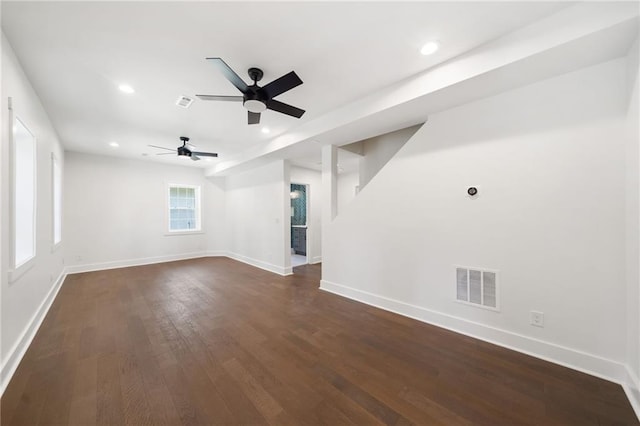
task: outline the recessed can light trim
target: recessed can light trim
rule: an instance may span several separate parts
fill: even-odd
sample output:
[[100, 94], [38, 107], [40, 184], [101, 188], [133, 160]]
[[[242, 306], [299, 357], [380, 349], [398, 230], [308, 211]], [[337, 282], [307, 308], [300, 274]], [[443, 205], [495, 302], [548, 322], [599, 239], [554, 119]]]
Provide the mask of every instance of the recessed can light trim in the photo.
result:
[[435, 41], [432, 41], [425, 43], [422, 47], [420, 51], [422, 55], [430, 55], [436, 52], [439, 48], [439, 44]]
[[122, 84], [117, 88], [124, 93], [129, 94], [133, 94], [135, 91], [130, 85], [124, 84]]

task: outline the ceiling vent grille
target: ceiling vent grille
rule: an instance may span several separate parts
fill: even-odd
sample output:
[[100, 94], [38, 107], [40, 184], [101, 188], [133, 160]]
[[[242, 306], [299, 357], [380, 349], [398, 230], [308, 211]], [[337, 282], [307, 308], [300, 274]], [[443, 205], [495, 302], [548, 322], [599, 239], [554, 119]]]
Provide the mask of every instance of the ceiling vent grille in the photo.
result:
[[181, 96], [177, 99], [176, 104], [178, 106], [186, 109], [187, 108], [193, 103], [193, 99], [186, 96]]
[[456, 300], [465, 303], [475, 306], [495, 310], [499, 310], [498, 301], [498, 288], [497, 271], [485, 270], [476, 268], [456, 267]]

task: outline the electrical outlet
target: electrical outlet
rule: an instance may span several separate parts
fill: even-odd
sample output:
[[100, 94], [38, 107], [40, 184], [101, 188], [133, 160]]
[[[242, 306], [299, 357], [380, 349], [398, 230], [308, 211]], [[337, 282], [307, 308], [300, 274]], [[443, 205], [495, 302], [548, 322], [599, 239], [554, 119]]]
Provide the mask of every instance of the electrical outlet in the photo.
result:
[[543, 312], [535, 311], [531, 311], [530, 314], [530, 321], [531, 325], [539, 327], [544, 327], [544, 314]]

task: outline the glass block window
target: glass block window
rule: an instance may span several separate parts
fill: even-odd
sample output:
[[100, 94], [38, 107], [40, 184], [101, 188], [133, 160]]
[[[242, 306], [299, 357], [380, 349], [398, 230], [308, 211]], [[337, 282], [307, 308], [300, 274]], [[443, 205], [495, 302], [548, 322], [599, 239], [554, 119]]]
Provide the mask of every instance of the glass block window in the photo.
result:
[[168, 218], [169, 232], [180, 232], [201, 231], [200, 214], [200, 186], [194, 186], [174, 184], [170, 184], [168, 191], [168, 203], [169, 211]]

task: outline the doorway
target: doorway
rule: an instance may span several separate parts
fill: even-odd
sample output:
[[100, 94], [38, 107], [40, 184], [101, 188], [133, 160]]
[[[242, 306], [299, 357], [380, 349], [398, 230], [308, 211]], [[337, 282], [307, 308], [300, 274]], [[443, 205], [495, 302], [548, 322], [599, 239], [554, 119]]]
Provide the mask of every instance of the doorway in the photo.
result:
[[307, 185], [301, 184], [291, 183], [290, 187], [291, 219], [291, 266], [294, 267], [309, 263], [307, 255], [308, 251], [308, 240], [307, 236], [308, 226], [308, 212], [309, 202]]

